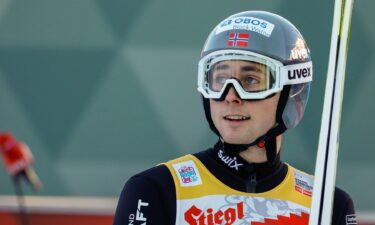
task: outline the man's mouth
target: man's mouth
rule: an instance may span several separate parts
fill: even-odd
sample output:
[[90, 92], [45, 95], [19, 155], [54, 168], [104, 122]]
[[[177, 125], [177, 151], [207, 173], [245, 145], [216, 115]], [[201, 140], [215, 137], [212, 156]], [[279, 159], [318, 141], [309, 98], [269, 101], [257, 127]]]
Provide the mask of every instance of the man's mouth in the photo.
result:
[[249, 116], [237, 115], [227, 115], [223, 117], [225, 120], [234, 121], [243, 121], [248, 120], [252, 117]]

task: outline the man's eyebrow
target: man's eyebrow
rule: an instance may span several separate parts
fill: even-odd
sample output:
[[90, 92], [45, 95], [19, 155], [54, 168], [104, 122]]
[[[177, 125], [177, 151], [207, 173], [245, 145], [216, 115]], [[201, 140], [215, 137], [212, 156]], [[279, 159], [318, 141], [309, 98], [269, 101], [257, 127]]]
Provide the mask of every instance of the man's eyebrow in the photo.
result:
[[254, 65], [249, 65], [241, 67], [241, 71], [243, 72], [250, 71], [254, 71], [258, 72], [261, 71], [258, 66]]
[[229, 68], [229, 65], [227, 64], [219, 64], [214, 66], [214, 70], [224, 70]]
[[[242, 72], [252, 71], [256, 71], [257, 72], [261, 71], [261, 70], [258, 65], [244, 65], [246, 66], [242, 66], [241, 69]], [[214, 66], [213, 70], [215, 71], [220, 70], [225, 70], [230, 68], [231, 67], [227, 64], [223, 63], [224, 64], [219, 64]]]

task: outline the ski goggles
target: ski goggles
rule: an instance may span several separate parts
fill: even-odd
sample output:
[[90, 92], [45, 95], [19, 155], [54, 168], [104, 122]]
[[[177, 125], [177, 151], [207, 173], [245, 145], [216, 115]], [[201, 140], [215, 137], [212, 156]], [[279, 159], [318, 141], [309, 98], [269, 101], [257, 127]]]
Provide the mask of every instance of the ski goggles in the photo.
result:
[[240, 50], [221, 50], [208, 54], [199, 61], [198, 74], [198, 91], [206, 98], [219, 99], [225, 97], [224, 94], [229, 85], [233, 86], [241, 99], [263, 99], [273, 94], [281, 91], [285, 85], [289, 85], [306, 83], [312, 81], [312, 61], [296, 64], [288, 65], [284, 65], [280, 62], [274, 59], [252, 52]]

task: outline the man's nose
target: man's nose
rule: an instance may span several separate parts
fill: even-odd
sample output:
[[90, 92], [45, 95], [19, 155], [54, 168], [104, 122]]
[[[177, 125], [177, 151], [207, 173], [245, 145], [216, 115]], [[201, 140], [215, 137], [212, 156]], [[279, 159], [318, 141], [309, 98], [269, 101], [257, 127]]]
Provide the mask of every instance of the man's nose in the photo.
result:
[[226, 101], [229, 102], [241, 103], [242, 101], [242, 100], [233, 86], [231, 86], [225, 98]]

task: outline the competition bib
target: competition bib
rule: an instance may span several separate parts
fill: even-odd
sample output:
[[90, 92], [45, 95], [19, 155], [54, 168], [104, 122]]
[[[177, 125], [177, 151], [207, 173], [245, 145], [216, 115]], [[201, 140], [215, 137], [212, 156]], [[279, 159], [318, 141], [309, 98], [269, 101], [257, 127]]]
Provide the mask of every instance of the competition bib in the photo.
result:
[[208, 170], [198, 159], [191, 155], [186, 156], [170, 161], [166, 163], [173, 177], [176, 190], [176, 225], [280, 225], [308, 225], [310, 209], [313, 177], [288, 166], [288, 173], [285, 179], [276, 187], [268, 192], [260, 193], [248, 193], [235, 190], [227, 186], [220, 181], [212, 174]]

